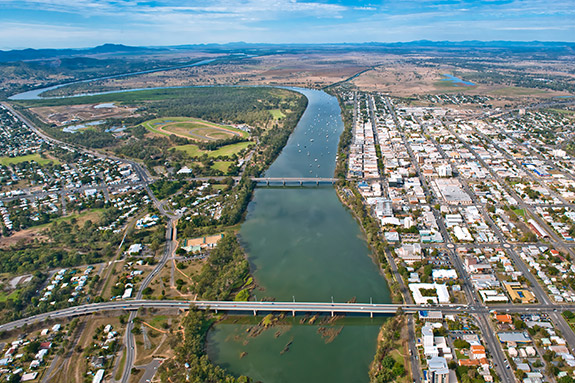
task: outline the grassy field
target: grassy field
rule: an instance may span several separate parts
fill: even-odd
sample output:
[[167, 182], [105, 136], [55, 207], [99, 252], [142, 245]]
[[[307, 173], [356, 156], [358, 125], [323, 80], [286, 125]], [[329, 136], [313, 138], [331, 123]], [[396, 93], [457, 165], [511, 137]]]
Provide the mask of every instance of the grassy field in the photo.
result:
[[208, 141], [229, 138], [235, 136], [248, 137], [247, 133], [233, 127], [217, 124], [199, 119], [183, 117], [166, 117], [147, 121], [142, 124], [145, 128], [152, 132], [164, 135], [174, 134], [183, 137], [198, 141]]
[[186, 145], [176, 146], [176, 149], [183, 151], [193, 157], [199, 157], [205, 154], [212, 158], [216, 158], [224, 156], [231, 156], [238, 153], [249, 146], [252, 142], [241, 142], [235, 144], [227, 145], [213, 151], [209, 151], [200, 149], [197, 145], [192, 144]]
[[279, 109], [274, 109], [270, 110], [270, 114], [271, 113], [273, 118], [276, 120], [280, 119], [285, 117], [285, 114]]
[[561, 109], [552, 108], [544, 110], [552, 113], [556, 113], [568, 116], [574, 115], [575, 113], [575, 111], [568, 110], [562, 109]]
[[0, 302], [5, 302], [9, 299], [13, 300], [17, 298], [20, 292], [20, 290], [15, 290], [9, 294], [1, 293], [0, 296]]
[[513, 212], [517, 215], [523, 217], [525, 217], [525, 210], [523, 209], [513, 209]]
[[215, 162], [212, 167], [214, 169], [219, 170], [225, 173], [227, 173], [229, 169], [229, 167], [234, 163], [231, 161], [221, 161], [219, 162]]
[[535, 95], [539, 95], [547, 93], [546, 91], [538, 89], [518, 87], [504, 87], [506, 88], [501, 88], [490, 92], [491, 94], [503, 96], [522, 96]]
[[469, 87], [459, 86], [454, 83], [450, 81], [437, 81], [433, 83], [434, 86], [437, 90], [441, 90], [443, 92], [455, 91], [460, 92], [464, 91], [472, 87]]
[[162, 325], [168, 321], [168, 317], [165, 315], [158, 315], [160, 316], [155, 316], [149, 319], [145, 320], [147, 323], [156, 328], [162, 329]]
[[74, 217], [77, 221], [77, 224], [81, 226], [87, 221], [90, 220], [93, 222], [98, 222], [102, 216], [104, 209], [94, 209], [88, 210], [83, 212], [79, 214], [73, 214], [56, 218], [45, 224], [33, 227], [33, 229], [42, 229], [51, 225], [57, 222], [59, 223], [64, 222], [70, 222]]
[[18, 164], [24, 162], [29, 162], [33, 161], [37, 162], [41, 166], [43, 166], [52, 163], [59, 163], [59, 161], [52, 159], [42, 158], [41, 154], [35, 153], [37, 154], [32, 154], [23, 156], [15, 157], [0, 157], [0, 165], [8, 166], [9, 165]]

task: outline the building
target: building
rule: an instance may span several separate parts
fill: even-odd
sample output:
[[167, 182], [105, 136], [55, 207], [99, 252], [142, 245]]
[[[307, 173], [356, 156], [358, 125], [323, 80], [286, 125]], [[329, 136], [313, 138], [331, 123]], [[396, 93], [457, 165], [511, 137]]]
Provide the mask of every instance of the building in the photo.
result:
[[[416, 304], [426, 304], [431, 302], [435, 304], [440, 303], [449, 303], [450, 297], [447, 287], [448, 286], [444, 284], [432, 283], [412, 283], [408, 285], [412, 293], [412, 295]], [[420, 290], [435, 290], [436, 296], [423, 296]]]
[[134, 244], [130, 246], [127, 252], [129, 254], [138, 254], [140, 253], [142, 249], [142, 245], [140, 244]]
[[480, 290], [479, 293], [484, 303], [495, 302], [508, 302], [508, 297], [504, 294], [495, 290]]
[[94, 376], [92, 383], [99, 383], [103, 382], [104, 375], [105, 371], [104, 369], [99, 369]]
[[510, 296], [512, 301], [519, 301], [522, 303], [531, 303], [535, 302], [535, 298], [533, 294], [528, 290], [524, 288], [519, 282], [503, 282], [503, 285]]
[[452, 269], [433, 269], [432, 272], [432, 278], [434, 281], [441, 280], [455, 280], [458, 278], [456, 270]]
[[497, 314], [495, 317], [498, 322], [501, 323], [508, 324], [512, 324], [512, 317], [508, 314]]
[[199, 251], [205, 249], [212, 249], [216, 247], [220, 239], [223, 238], [223, 234], [217, 234], [217, 235], [201, 237], [192, 239], [185, 239], [181, 247], [188, 252], [194, 252]]
[[449, 374], [450, 376], [449, 370], [446, 359], [443, 357], [432, 357], [428, 362], [428, 368], [426, 376], [426, 382], [431, 383], [450, 383]]
[[414, 244], [404, 244], [400, 248], [396, 250], [397, 255], [407, 264], [414, 263], [422, 260], [423, 259], [421, 251], [421, 246], [418, 242]]
[[470, 348], [470, 358], [480, 360], [486, 358], [486, 354], [485, 347], [481, 345], [471, 345]]
[[451, 177], [452, 175], [452, 169], [450, 165], [449, 164], [445, 164], [437, 167], [437, 173], [439, 177]]
[[385, 232], [384, 235], [386, 241], [390, 243], [398, 243], [400, 240], [400, 236], [398, 232], [394, 231], [389, 231], [391, 232]]
[[519, 344], [530, 343], [532, 342], [529, 336], [526, 332], [505, 332], [501, 333], [498, 333], [498, 336], [501, 343], [514, 343]]
[[421, 310], [423, 311], [419, 311], [419, 318], [426, 322], [440, 322], [440, 324], [443, 320], [443, 315], [441, 311], [433, 311]]

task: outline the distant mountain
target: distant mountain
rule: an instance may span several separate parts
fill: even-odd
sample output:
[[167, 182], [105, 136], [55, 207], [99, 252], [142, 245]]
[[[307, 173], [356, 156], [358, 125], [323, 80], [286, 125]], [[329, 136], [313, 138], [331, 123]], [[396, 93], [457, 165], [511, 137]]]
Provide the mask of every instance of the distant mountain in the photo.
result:
[[0, 62], [6, 62], [27, 61], [34, 60], [51, 59], [75, 56], [86, 56], [98, 54], [106, 54], [127, 53], [129, 54], [150, 51], [156, 51], [159, 49], [157, 48], [135, 47], [118, 44], [105, 44], [94, 48], [78, 49], [30, 49], [3, 51], [0, 50]]
[[46, 60], [76, 57], [85, 57], [93, 55], [135, 54], [164, 51], [198, 50], [207, 52], [235, 54], [233, 53], [256, 54], [260, 55], [267, 53], [304, 50], [344, 50], [348, 49], [371, 50], [379, 50], [403, 52], [421, 50], [441, 50], [445, 51], [466, 49], [471, 50], [480, 50], [485, 49], [489, 50], [523, 52], [528, 51], [546, 50], [550, 52], [566, 52], [572, 55], [575, 50], [575, 42], [509, 41], [438, 41], [420, 40], [419, 41], [384, 43], [380, 42], [348, 43], [304, 44], [300, 43], [290, 44], [260, 43], [233, 42], [222, 44], [211, 43], [207, 44], [197, 44], [157, 47], [136, 47], [117, 44], [106, 44], [92, 48], [80, 49], [29, 49], [5, 51], [0, 51], [0, 62], [8, 62]]

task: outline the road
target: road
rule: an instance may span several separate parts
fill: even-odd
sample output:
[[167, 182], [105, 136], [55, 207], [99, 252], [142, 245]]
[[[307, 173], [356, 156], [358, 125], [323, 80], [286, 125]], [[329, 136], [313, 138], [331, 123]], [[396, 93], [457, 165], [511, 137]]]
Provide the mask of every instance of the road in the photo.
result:
[[447, 314], [465, 312], [487, 314], [494, 309], [499, 312], [520, 313], [552, 313], [575, 309], [575, 305], [560, 304], [535, 304], [527, 305], [499, 304], [487, 306], [481, 306], [457, 304], [444, 304], [440, 305], [392, 304], [317, 302], [285, 302], [251, 301], [242, 302], [230, 301], [200, 301], [178, 300], [127, 300], [96, 303], [82, 305], [41, 314], [0, 325], [0, 330], [9, 331], [27, 324], [39, 323], [49, 319], [61, 319], [113, 311], [136, 311], [141, 308], [170, 309], [176, 309], [187, 310], [192, 304], [198, 309], [218, 312], [247, 313], [255, 314], [272, 312], [301, 313], [352, 314], [373, 315], [385, 315], [396, 314], [399, 308], [406, 313], [415, 313], [421, 310], [427, 310], [440, 311]]
[[[169, 259], [173, 254], [175, 250], [175, 241], [177, 234], [176, 224], [179, 217], [170, 216], [168, 224], [167, 224], [165, 249], [162, 257], [152, 272], [147, 275], [142, 282], [135, 296], [136, 301], [140, 301], [143, 295], [143, 291], [148, 287], [151, 282], [161, 271]], [[130, 374], [135, 360], [135, 341], [132, 332], [134, 325], [133, 321], [137, 315], [137, 311], [132, 311], [129, 316], [125, 334], [126, 361], [124, 367], [121, 382], [126, 383], [129, 381]], [[157, 206], [162, 214], [168, 215], [163, 206], [154, 196], [153, 198], [154, 204]], [[149, 193], [152, 197], [153, 195], [150, 189]]]
[[[407, 314], [408, 342], [410, 357], [410, 363], [412, 378], [413, 382], [418, 383], [422, 382], [421, 369], [419, 358], [419, 354], [416, 343], [415, 328], [413, 317], [411, 314]], [[393, 275], [398, 284], [405, 302], [408, 304], [412, 304], [413, 300], [410, 292], [407, 287], [403, 278], [399, 272], [397, 266], [389, 248], [386, 248], [385, 252], [387, 261], [390, 266]], [[375, 142], [376, 145], [380, 145], [380, 141], [377, 128], [376, 107], [373, 96], [369, 96], [369, 114], [371, 119]], [[355, 123], [356, 114], [354, 114], [354, 127]], [[378, 158], [379, 163], [383, 158]], [[379, 169], [380, 175], [383, 169]], [[357, 107], [353, 109], [357, 112]]]
[[[478, 298], [475, 290], [470, 282], [469, 276], [463, 264], [462, 260], [454, 251], [455, 246], [448, 232], [443, 219], [438, 211], [433, 207], [431, 208], [447, 248], [447, 253], [451, 263], [462, 280], [461, 286], [469, 304], [468, 309], [462, 312], [472, 313], [475, 317], [488, 350], [496, 362], [495, 368], [503, 382], [507, 383], [511, 383], [515, 381], [512, 372], [504, 367], [503, 361], [505, 357], [497, 339], [495, 339], [486, 308]], [[386, 105], [391, 114], [412, 162], [415, 167], [426, 196], [431, 199], [427, 202], [433, 203], [434, 195], [430, 190], [425, 179], [422, 175], [418, 162], [405, 136], [404, 130], [399, 121], [392, 105], [388, 98], [385, 98]], [[420, 128], [425, 131], [424, 125], [418, 120]], [[474, 193], [470, 193], [470, 197], [474, 197]], [[439, 152], [444, 155], [442, 150]]]
[[137, 366], [137, 368], [142, 369], [144, 370], [144, 374], [140, 380], [140, 383], [146, 383], [151, 382], [152, 379], [157, 371], [158, 367], [162, 364], [163, 360], [159, 359], [153, 359], [152, 362], [151, 362], [144, 366]]

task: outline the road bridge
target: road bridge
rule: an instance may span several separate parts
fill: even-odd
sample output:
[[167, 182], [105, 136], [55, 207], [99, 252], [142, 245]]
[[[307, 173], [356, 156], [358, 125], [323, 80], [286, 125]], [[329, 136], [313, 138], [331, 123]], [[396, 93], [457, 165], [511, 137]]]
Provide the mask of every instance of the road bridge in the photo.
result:
[[316, 185], [323, 184], [335, 184], [338, 180], [337, 178], [315, 177], [317, 178], [311, 177], [252, 177], [251, 180], [260, 183], [265, 183], [269, 186], [271, 184], [276, 183], [280, 183], [284, 186], [291, 184], [298, 184], [302, 187], [304, 184], [315, 183]]
[[37, 315], [0, 325], [0, 331], [8, 331], [29, 324], [38, 323], [50, 319], [61, 319], [104, 312], [117, 311], [135, 311], [141, 308], [170, 309], [188, 310], [192, 304], [199, 309], [217, 312], [244, 313], [255, 315], [278, 312], [287, 313], [292, 315], [314, 313], [333, 315], [351, 314], [371, 316], [396, 314], [400, 310], [406, 313], [415, 313], [421, 310], [427, 310], [440, 311], [447, 314], [464, 312], [471, 313], [488, 313], [491, 309], [500, 312], [517, 312], [521, 313], [538, 312], [560, 312], [566, 309], [573, 309], [573, 306], [565, 305], [536, 304], [528, 305], [501, 304], [487, 307], [457, 304], [448, 304], [438, 305], [351, 303], [307, 302], [285, 302], [251, 301], [242, 302], [230, 301], [199, 301], [177, 300], [127, 300], [109, 302], [95, 303], [76, 306]]

